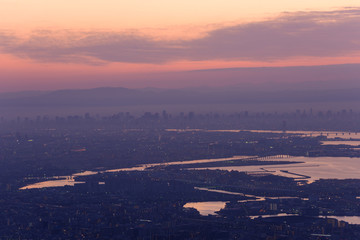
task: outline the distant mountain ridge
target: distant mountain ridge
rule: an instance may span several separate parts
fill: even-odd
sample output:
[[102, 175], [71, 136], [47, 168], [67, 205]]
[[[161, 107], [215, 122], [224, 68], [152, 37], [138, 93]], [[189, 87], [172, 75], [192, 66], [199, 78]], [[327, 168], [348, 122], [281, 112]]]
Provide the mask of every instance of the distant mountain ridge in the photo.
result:
[[146, 105], [175, 104], [221, 104], [266, 103], [292, 103], [315, 102], [323, 102], [360, 101], [360, 88], [320, 90], [290, 90], [268, 91], [243, 90], [239, 88], [223, 88], [219, 89], [213, 88], [198, 89], [200, 88], [178, 89], [158, 89], [154, 88], [148, 89], [132, 89], [117, 87], [101, 87], [103, 88], [85, 89], [75, 89], [51, 91], [47, 92], [12, 93], [0, 94], [0, 107], [65, 107], [69, 106], [88, 107], [123, 106]]

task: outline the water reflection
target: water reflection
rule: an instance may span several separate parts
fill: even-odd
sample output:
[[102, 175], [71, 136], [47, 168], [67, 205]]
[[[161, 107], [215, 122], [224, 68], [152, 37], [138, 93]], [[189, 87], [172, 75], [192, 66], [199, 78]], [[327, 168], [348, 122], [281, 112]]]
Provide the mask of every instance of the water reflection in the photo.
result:
[[[337, 221], [342, 221], [346, 222], [350, 224], [360, 224], [360, 216], [318, 216], [321, 218], [331, 218], [339, 220]], [[280, 214], [266, 215], [262, 215], [250, 216], [251, 219], [255, 219], [260, 217], [262, 218], [277, 217], [294, 216], [299, 216], [299, 214], [295, 214], [279, 213]]]
[[[218, 211], [225, 208], [228, 202], [222, 201], [216, 201], [210, 202], [212, 201], [208, 202], [191, 202], [187, 203], [182, 207], [187, 208], [193, 208], [199, 211], [200, 215], [206, 216], [209, 215], [216, 215]], [[339, 221], [344, 221], [350, 224], [360, 224], [360, 216], [318, 216], [321, 218], [333, 218], [338, 220]], [[299, 214], [279, 213], [278, 214], [264, 215], [257, 215], [249, 216], [251, 220], [252, 219], [260, 218], [281, 217], [295, 216], [299, 216]]]
[[28, 189], [41, 188], [45, 188], [50, 186], [53, 187], [60, 187], [69, 186], [73, 186], [76, 184], [80, 184], [85, 182], [75, 181], [73, 177], [69, 177], [67, 176], [62, 179], [52, 180], [40, 182], [33, 184], [20, 188], [20, 190]]
[[[232, 195], [238, 195], [246, 197], [251, 199], [242, 200], [238, 200], [238, 202], [247, 202], [260, 201], [264, 201], [267, 199], [298, 199], [299, 197], [282, 196], [278, 197], [271, 197], [259, 196], [248, 194], [236, 192], [227, 191], [223, 190], [214, 189], [201, 187], [194, 187], [194, 189], [204, 191], [220, 193]], [[303, 200], [307, 200], [309, 199], [301, 198]]]
[[258, 156], [232, 156], [234, 157], [224, 158], [211, 159], [191, 160], [185, 161], [167, 162], [163, 163], [145, 164], [130, 168], [125, 168], [108, 170], [103, 172], [110, 172], [129, 171], [142, 171], [148, 168], [159, 166], [169, 166], [176, 165], [193, 164], [202, 163], [221, 162], [237, 160], [256, 158]]
[[244, 200], [245, 202], [252, 201], [263, 201], [266, 199], [263, 197], [261, 197], [253, 195], [246, 194], [242, 193], [226, 191], [224, 190], [213, 189], [201, 187], [194, 187], [194, 189], [202, 191], [214, 192], [219, 193], [233, 195], [238, 195], [250, 198], [254, 198], [255, 199], [248, 200]]
[[[225, 208], [227, 202], [221, 201], [217, 201], [215, 202], [191, 202], [184, 205], [184, 208], [194, 208], [199, 211], [200, 215], [206, 215], [210, 214], [214, 215], [217, 212], [224, 208]], [[247, 197], [251, 199], [242, 200], [238, 200], [238, 202], [244, 203], [249, 202], [260, 201], [264, 201], [267, 199], [298, 199], [298, 197], [289, 197], [285, 196], [279, 197], [269, 197], [259, 196], [241, 193], [215, 189], [206, 188], [202, 187], [195, 187], [195, 189], [202, 191], [214, 192], [219, 193], [233, 195], [237, 195]], [[309, 200], [307, 199], [301, 199], [304, 200]], [[257, 216], [253, 216], [254, 218]]]
[[[335, 157], [313, 158], [298, 157], [290, 159], [288, 158], [285, 160], [280, 158], [270, 160], [285, 161], [303, 161], [304, 163], [278, 165], [274, 166], [265, 165], [247, 166], [214, 167], [209, 169], [231, 170], [242, 171], [253, 173], [272, 173], [278, 175], [300, 179], [308, 179], [311, 181], [322, 178], [336, 178], [340, 179], [351, 178], [358, 178], [360, 171], [360, 163], [359, 158], [341, 158]], [[74, 177], [81, 176], [87, 176], [99, 173], [127, 171], [142, 171], [148, 168], [159, 166], [217, 162], [245, 159], [251, 158], [255, 156], [235, 156], [230, 158], [208, 159], [162, 163], [146, 164], [129, 168], [114, 169], [103, 171], [86, 171], [67, 176], [55, 176], [58, 180], [45, 181], [33, 184], [20, 188], [21, 190], [26, 189], [50, 187], [74, 186], [75, 182]], [[330, 138], [352, 139], [360, 137], [356, 132], [315, 131], [286, 131], [286, 133], [293, 134], [297, 134], [303, 136], [326, 136]], [[166, 131], [186, 132], [191, 131], [216, 132], [241, 132], [245, 131], [263, 133], [284, 133], [284, 131], [268, 130], [216, 130], [194, 129], [167, 129]], [[360, 141], [324, 141], [323, 144], [341, 144], [346, 143], [347, 145], [356, 146], [360, 145]]]
[[264, 215], [258, 215], [250, 216], [249, 215], [250, 219], [262, 218], [278, 217], [294, 216], [299, 216], [299, 214], [294, 214], [282, 213], [278, 213], [280, 214]]
[[215, 169], [231, 171], [237, 171], [251, 173], [255, 174], [260, 173], [268, 173], [298, 179], [306, 179], [309, 181], [314, 181], [320, 179], [359, 179], [360, 173], [360, 158], [340, 157], [290, 157], [292, 158], [280, 159], [270, 159], [273, 161], [296, 161], [301, 163], [290, 164], [268, 165], [246, 166], [233, 166], [221, 167], [199, 168], [196, 169]]
[[356, 132], [349, 132], [329, 131], [283, 131], [263, 130], [249, 130], [250, 132], [267, 133], [282, 133], [295, 134], [310, 137], [326, 136], [328, 138], [332, 138], [351, 139], [360, 139], [360, 134], [359, 134]]
[[356, 146], [360, 146], [360, 141], [322, 141], [321, 144], [324, 145], [341, 145]]
[[[358, 179], [360, 175], [360, 158], [338, 157], [292, 157], [288, 158], [277, 158], [265, 159], [262, 161], [295, 161], [300, 163], [269, 165], [236, 166], [201, 168], [194, 168], [197, 169], [216, 169], [221, 170], [246, 172], [250, 174], [254, 174], [263, 173], [272, 174], [299, 179], [304, 179], [310, 182], [320, 179]], [[219, 162], [233, 160], [247, 159], [254, 156], [235, 156], [230, 158], [206, 159], [165, 163], [146, 164], [130, 168], [113, 169], [104, 171], [86, 171], [74, 174], [70, 176], [56, 176], [59, 180], [46, 181], [29, 185], [21, 188], [21, 190], [26, 189], [49, 187], [74, 186], [75, 182], [74, 177], [81, 176], [87, 176], [99, 173], [127, 171], [142, 171], [150, 167], [161, 166], [185, 164], [190, 164], [212, 162]]]
[[323, 217], [330, 218], [334, 218], [338, 220], [339, 221], [344, 221], [349, 223], [350, 224], [360, 224], [360, 216], [320, 216]]
[[272, 133], [281, 134], [283, 133], [299, 135], [303, 136], [312, 137], [325, 136], [329, 138], [353, 139], [360, 139], [360, 133], [355, 132], [351, 132], [329, 131], [292, 131], [270, 130], [241, 130], [237, 129], [229, 130], [218, 130], [196, 129], [166, 129], [166, 131], [181, 132], [224, 132], [235, 133], [244, 132], [265, 133]]
[[60, 179], [58, 180], [45, 181], [25, 186], [19, 189], [21, 190], [38, 188], [53, 187], [74, 186], [75, 184], [81, 182], [75, 182], [74, 177], [81, 176], [87, 176], [94, 175], [100, 173], [109, 173], [125, 171], [143, 171], [148, 168], [159, 166], [179, 165], [184, 164], [192, 164], [201, 163], [218, 162], [236, 160], [246, 159], [250, 159], [257, 156], [235, 156], [228, 158], [206, 159], [182, 161], [162, 163], [144, 164], [137, 166], [129, 168], [112, 169], [103, 171], [85, 171], [68, 176], [55, 176], [51, 179]]
[[[358, 179], [360, 175], [360, 158], [340, 157], [292, 157], [288, 158], [275, 158], [265, 159], [262, 161], [295, 161], [300, 163], [284, 164], [270, 165], [236, 166], [200, 168], [193, 168], [196, 169], [213, 169], [246, 172], [250, 174], [257, 174], [262, 173], [273, 174], [298, 179], [303, 179], [311, 182], [320, 179]], [[33, 184], [20, 188], [22, 190], [36, 188], [70, 186], [74, 186], [75, 182], [74, 177], [81, 176], [87, 176], [101, 173], [127, 171], [142, 171], [150, 167], [171, 165], [190, 164], [212, 162], [219, 162], [233, 160], [248, 159], [254, 156], [235, 156], [230, 158], [206, 159], [165, 163], [146, 164], [130, 168], [113, 169], [104, 171], [86, 171], [74, 174], [70, 176], [60, 176], [52, 177], [60, 180], [55, 180], [45, 181]]]
[[211, 215], [216, 215], [216, 212], [221, 210], [221, 209], [225, 208], [227, 202], [219, 201], [210, 201], [208, 202], [190, 202], [185, 204], [184, 207], [185, 208], [193, 208], [197, 210], [200, 214], [204, 216]]

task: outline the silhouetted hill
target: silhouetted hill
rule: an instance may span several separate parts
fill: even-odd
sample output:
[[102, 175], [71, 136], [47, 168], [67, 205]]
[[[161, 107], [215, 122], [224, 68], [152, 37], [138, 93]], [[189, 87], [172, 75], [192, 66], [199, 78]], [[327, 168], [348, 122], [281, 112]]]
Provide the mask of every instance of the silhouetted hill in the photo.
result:
[[68, 106], [75, 107], [96, 107], [119, 106], [149, 105], [168, 104], [225, 104], [268, 103], [286, 103], [323, 102], [360, 101], [360, 89], [319, 90], [283, 91], [244, 91], [239, 88], [228, 88], [216, 89], [212, 88], [200, 89], [154, 89], [156, 88], [144, 89], [110, 88], [83, 89], [75, 90], [61, 90], [49, 92], [33, 92], [29, 94], [22, 93], [0, 94], [0, 106], [5, 107], [64, 107]]

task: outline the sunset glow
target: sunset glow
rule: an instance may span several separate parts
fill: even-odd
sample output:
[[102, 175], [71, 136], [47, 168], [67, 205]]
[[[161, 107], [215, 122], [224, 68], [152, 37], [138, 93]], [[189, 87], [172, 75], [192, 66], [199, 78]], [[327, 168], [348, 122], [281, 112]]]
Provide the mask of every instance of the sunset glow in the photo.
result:
[[[224, 2], [218, 0], [204, 1], [112, 1], [103, 2], [82, 0], [76, 1], [20, 1], [0, 0], [0, 69], [0, 92], [24, 90], [69, 88], [76, 87], [123, 86], [143, 87], [137, 80], [144, 79], [144, 74], [149, 73], [173, 72], [175, 77], [179, 72], [192, 70], [226, 68], [271, 67], [347, 64], [360, 63], [360, 5], [359, 1], [332, 1], [260, 1], [245, 2], [232, 0]], [[171, 79], [168, 79], [165, 85], [171, 88]]]

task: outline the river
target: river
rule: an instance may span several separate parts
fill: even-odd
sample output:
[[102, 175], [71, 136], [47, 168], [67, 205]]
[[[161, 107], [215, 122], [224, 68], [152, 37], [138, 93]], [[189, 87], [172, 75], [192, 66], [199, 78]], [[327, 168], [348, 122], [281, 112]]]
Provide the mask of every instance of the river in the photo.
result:
[[360, 133], [356, 132], [338, 131], [294, 131], [288, 130], [290, 131], [272, 130], [242, 130], [238, 129], [222, 130], [217, 130], [197, 129], [166, 129], [166, 131], [181, 132], [220, 132], [227, 133], [225, 132], [232, 133], [247, 132], [262, 133], [266, 133], [287, 134], [292, 134], [301, 136], [312, 137], [325, 136], [328, 138], [351, 139], [359, 139], [360, 141]]
[[[299, 163], [270, 165], [236, 166], [222, 166], [206, 168], [193, 168], [197, 170], [204, 169], [216, 169], [221, 170], [246, 172], [250, 174], [265, 173], [306, 180], [310, 182], [320, 179], [358, 179], [360, 175], [360, 158], [340, 157], [292, 157], [288, 158], [277, 158], [265, 159], [262, 161], [294, 161]], [[87, 176], [102, 173], [107, 173], [125, 171], [142, 171], [149, 167], [173, 165], [213, 162], [220, 162], [232, 160], [248, 159], [254, 156], [236, 156], [229, 158], [205, 159], [165, 163], [144, 164], [130, 168], [111, 169], [104, 171], [86, 171], [67, 176], [56, 176], [48, 181], [44, 181], [28, 185], [19, 189], [21, 190], [28, 189], [50, 187], [73, 186], [77, 183], [74, 178], [78, 176]]]
[[25, 186], [19, 189], [22, 190], [40, 188], [53, 187], [57, 187], [72, 186], [82, 182], [76, 182], [74, 177], [81, 176], [89, 176], [94, 175], [100, 173], [109, 173], [125, 171], [143, 171], [148, 168], [159, 166], [167, 166], [174, 165], [189, 164], [204, 163], [215, 162], [232, 161], [234, 160], [249, 159], [257, 156], [234, 156], [228, 158], [206, 159], [184, 161], [170, 162], [162, 163], [144, 164], [137, 166], [129, 168], [125, 168], [113, 169], [102, 171], [85, 171], [77, 173], [67, 176], [56, 176], [49, 178], [52, 180], [43, 181]]
[[360, 158], [340, 157], [289, 157], [291, 158], [280, 159], [270, 159], [274, 161], [296, 161], [301, 163], [290, 164], [268, 165], [246, 166], [229, 166], [223, 167], [197, 168], [195, 169], [214, 169], [232, 171], [238, 171], [250, 173], [271, 173], [277, 175], [300, 179], [305, 179], [311, 182], [320, 179], [360, 179]]

